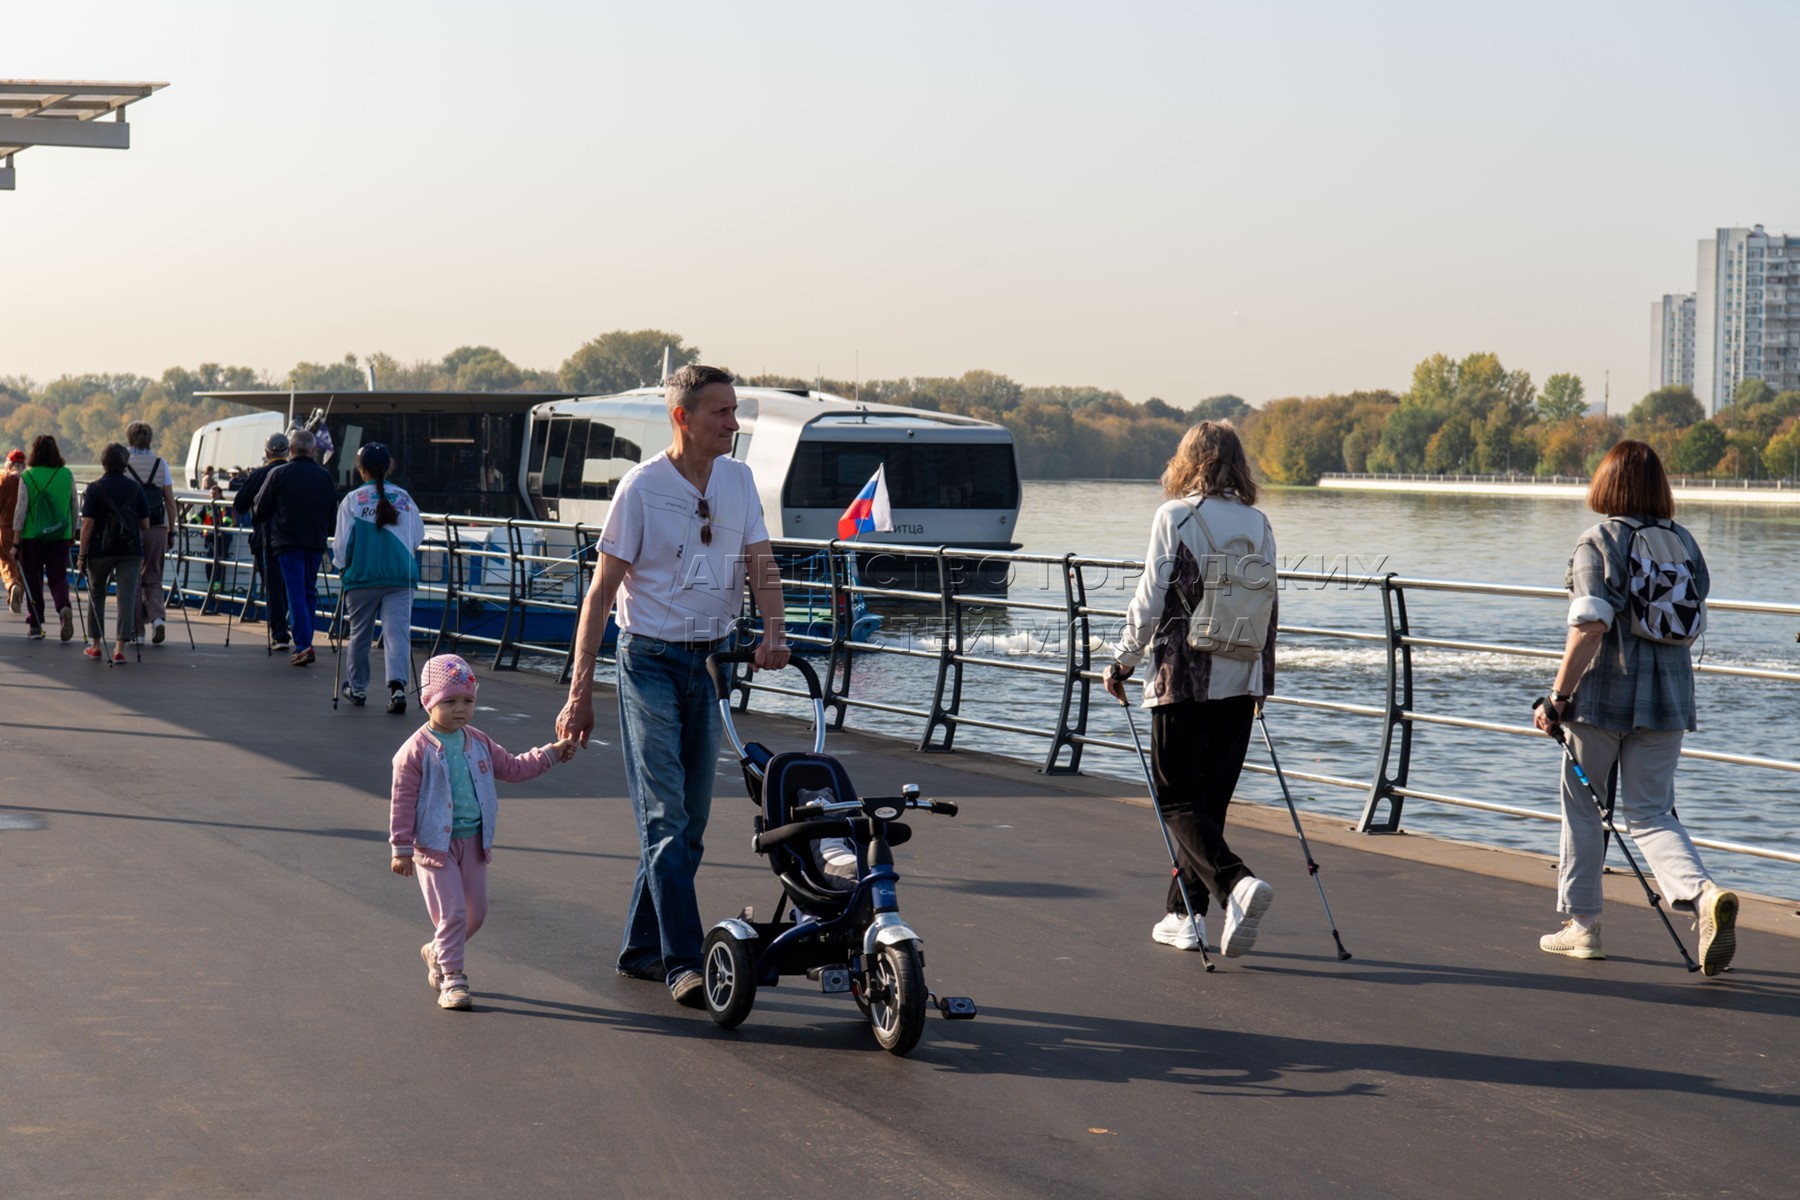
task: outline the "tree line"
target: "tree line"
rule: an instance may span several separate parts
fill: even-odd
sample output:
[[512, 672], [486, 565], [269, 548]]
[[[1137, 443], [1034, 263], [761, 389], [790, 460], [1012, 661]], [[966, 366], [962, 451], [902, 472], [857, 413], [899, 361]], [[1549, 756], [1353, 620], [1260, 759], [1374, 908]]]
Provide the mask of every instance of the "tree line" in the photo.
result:
[[[1277, 484], [1312, 484], [1325, 472], [1588, 474], [1608, 448], [1625, 435], [1648, 441], [1678, 474], [1751, 477], [1800, 476], [1800, 392], [1775, 393], [1763, 380], [1746, 380], [1726, 407], [1709, 420], [1688, 387], [1663, 388], [1647, 395], [1623, 417], [1589, 414], [1584, 383], [1572, 374], [1552, 374], [1539, 391], [1527, 372], [1506, 369], [1494, 353], [1474, 353], [1459, 359], [1436, 353], [1415, 366], [1409, 391], [1374, 390], [1272, 400], [1255, 409], [1236, 395], [1215, 395], [1183, 407], [1154, 396], [1136, 403], [1116, 391], [1092, 387], [1023, 385], [1000, 373], [976, 369], [954, 377], [911, 377], [858, 381], [741, 373], [744, 385], [813, 388], [863, 400], [946, 412], [1001, 423], [1014, 433], [1022, 474], [1029, 478], [1155, 478], [1189, 425], [1200, 419], [1233, 419], [1263, 477]], [[0, 442], [21, 447], [41, 432], [55, 435], [67, 459], [90, 462], [135, 419], [155, 426], [158, 450], [180, 459], [196, 427], [246, 410], [200, 393], [257, 390], [364, 390], [371, 374], [381, 390], [611, 393], [660, 381], [666, 353], [673, 368], [701, 360], [700, 349], [663, 330], [605, 332], [580, 346], [555, 370], [520, 367], [492, 346], [461, 346], [438, 359], [403, 362], [383, 353], [322, 363], [302, 362], [280, 377], [241, 366], [170, 367], [155, 379], [129, 374], [67, 375], [42, 385], [21, 376], [0, 376]]]

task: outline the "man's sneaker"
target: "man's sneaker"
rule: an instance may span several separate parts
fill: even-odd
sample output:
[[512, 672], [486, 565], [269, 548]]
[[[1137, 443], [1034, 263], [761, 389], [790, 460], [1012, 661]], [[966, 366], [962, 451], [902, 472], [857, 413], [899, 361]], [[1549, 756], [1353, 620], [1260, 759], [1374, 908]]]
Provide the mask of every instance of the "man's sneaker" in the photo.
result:
[[311, 647], [294, 652], [291, 658], [291, 664], [296, 667], [312, 666], [316, 660], [315, 651]]
[[428, 942], [420, 947], [420, 955], [427, 968], [427, 977], [428, 985], [435, 991], [441, 990], [444, 978], [443, 972], [439, 968], [433, 942]]
[[1735, 953], [1735, 922], [1739, 906], [1739, 899], [1733, 892], [1721, 889], [1708, 880], [1695, 904], [1699, 930], [1699, 957], [1702, 973], [1707, 976], [1717, 976], [1729, 966]]
[[57, 610], [60, 623], [60, 639], [65, 642], [70, 641], [73, 633], [73, 622], [71, 609], [66, 606]]
[[22, 586], [18, 584], [11, 584], [8, 590], [8, 603], [10, 610], [14, 613], [20, 613], [23, 608], [24, 591]]
[[1253, 948], [1257, 936], [1260, 920], [1273, 898], [1273, 889], [1269, 884], [1253, 876], [1246, 876], [1233, 888], [1227, 901], [1224, 926], [1220, 941], [1220, 951], [1226, 957], [1239, 957]]
[[407, 708], [406, 691], [403, 683], [393, 681], [389, 681], [390, 696], [386, 711], [393, 714], [404, 714]]
[[1198, 950], [1205, 937], [1204, 918], [1192, 918], [1186, 914], [1169, 913], [1153, 927], [1152, 934], [1153, 940], [1180, 950], [1191, 951]]
[[1546, 952], [1581, 959], [1605, 959], [1602, 947], [1599, 922], [1595, 923], [1584, 930], [1570, 920], [1557, 932], [1540, 937], [1540, 949]]
[[159, 619], [153, 622], [153, 629], [152, 640], [153, 644], [163, 644], [166, 635], [165, 622]]
[[661, 983], [667, 983], [667, 973], [663, 963], [659, 960], [647, 966], [637, 967], [616, 966], [615, 970], [619, 976], [631, 979]]
[[437, 1002], [439, 1007], [444, 1009], [467, 1010], [471, 1008], [471, 998], [466, 975], [459, 973], [443, 975]]
[[289, 650], [291, 645], [290, 638], [286, 636], [278, 636], [273, 642], [271, 647], [273, 651], [280, 652], [285, 652]]
[[361, 707], [365, 705], [367, 697], [366, 692], [355, 688], [348, 683], [344, 683], [341, 689], [342, 695], [354, 706]]
[[706, 1003], [702, 980], [699, 974], [691, 970], [682, 970], [669, 981], [670, 992], [677, 1003], [689, 1008], [704, 1008]]

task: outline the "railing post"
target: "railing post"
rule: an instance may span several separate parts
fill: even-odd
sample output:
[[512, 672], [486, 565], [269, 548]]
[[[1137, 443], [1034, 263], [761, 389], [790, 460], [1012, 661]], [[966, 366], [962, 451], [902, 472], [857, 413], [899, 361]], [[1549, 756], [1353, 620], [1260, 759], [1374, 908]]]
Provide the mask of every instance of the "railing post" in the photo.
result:
[[[1394, 584], [1395, 574], [1390, 572], [1382, 580], [1383, 617], [1387, 638], [1387, 664], [1383, 728], [1379, 758], [1357, 830], [1366, 833], [1399, 833], [1403, 799], [1393, 789], [1406, 786], [1410, 762], [1412, 726], [1402, 715], [1413, 707], [1413, 677], [1411, 648], [1405, 641], [1410, 632], [1403, 589]], [[1400, 732], [1398, 760], [1391, 775], [1389, 771], [1396, 729]], [[1377, 811], [1384, 802], [1387, 806], [1387, 818], [1377, 821]]]
[[464, 570], [458, 527], [448, 514], [442, 517], [445, 536], [445, 569], [442, 584], [442, 596], [439, 628], [432, 645], [430, 658], [440, 654], [449, 632], [449, 624], [453, 608], [460, 605], [460, 573]]
[[[1077, 738], [1086, 733], [1091, 685], [1085, 676], [1091, 664], [1089, 626], [1085, 579], [1072, 553], [1062, 559], [1065, 600], [1065, 629], [1068, 642], [1065, 655], [1063, 689], [1056, 726], [1042, 770], [1042, 774], [1079, 774], [1083, 745]], [[1067, 766], [1058, 765], [1058, 759], [1065, 748], [1070, 752]]]
[[576, 573], [575, 603], [578, 610], [575, 616], [569, 644], [559, 675], [559, 682], [567, 683], [571, 680], [580, 620], [579, 609], [585, 599], [589, 584], [587, 568], [588, 562], [588, 551], [581, 522], [576, 522], [574, 526]]
[[[505, 528], [507, 541], [508, 592], [506, 608], [502, 620], [500, 634], [491, 669], [499, 670], [514, 640], [513, 626], [515, 614], [519, 613], [520, 575], [523, 565], [520, 558], [521, 551], [519, 534], [515, 524], [516, 518], [506, 518]], [[516, 669], [517, 657], [515, 653], [513, 665]]]
[[[918, 749], [922, 752], [950, 752], [953, 748], [963, 677], [961, 658], [963, 651], [962, 605], [955, 603], [952, 579], [944, 546], [936, 549], [935, 561], [938, 573], [941, 623], [941, 635], [938, 668], [929, 715]], [[940, 730], [942, 734], [941, 742], [933, 742]], [[944, 703], [947, 689], [950, 702]]]

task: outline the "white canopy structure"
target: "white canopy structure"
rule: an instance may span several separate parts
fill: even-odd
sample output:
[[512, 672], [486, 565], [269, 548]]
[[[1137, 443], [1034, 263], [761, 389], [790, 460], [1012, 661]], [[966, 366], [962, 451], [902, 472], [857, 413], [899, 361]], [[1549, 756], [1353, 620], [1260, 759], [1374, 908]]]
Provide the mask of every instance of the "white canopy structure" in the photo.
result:
[[[0, 80], [0, 190], [14, 190], [16, 176], [12, 158], [20, 150], [34, 146], [53, 146], [126, 149], [129, 145], [130, 128], [124, 117], [125, 106], [169, 85], [165, 83], [31, 80]], [[108, 122], [97, 119], [109, 114], [114, 118]]]

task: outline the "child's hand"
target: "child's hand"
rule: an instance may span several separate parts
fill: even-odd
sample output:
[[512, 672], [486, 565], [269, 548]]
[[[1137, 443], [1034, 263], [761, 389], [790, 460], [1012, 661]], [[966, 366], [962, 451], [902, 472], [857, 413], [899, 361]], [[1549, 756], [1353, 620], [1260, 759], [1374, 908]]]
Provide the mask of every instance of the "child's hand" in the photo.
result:
[[564, 736], [551, 747], [559, 762], [565, 763], [569, 761], [575, 756], [579, 743], [575, 736]]
[[414, 873], [413, 859], [410, 855], [406, 856], [395, 855], [391, 858], [390, 869], [394, 874], [404, 877], [411, 877]]

